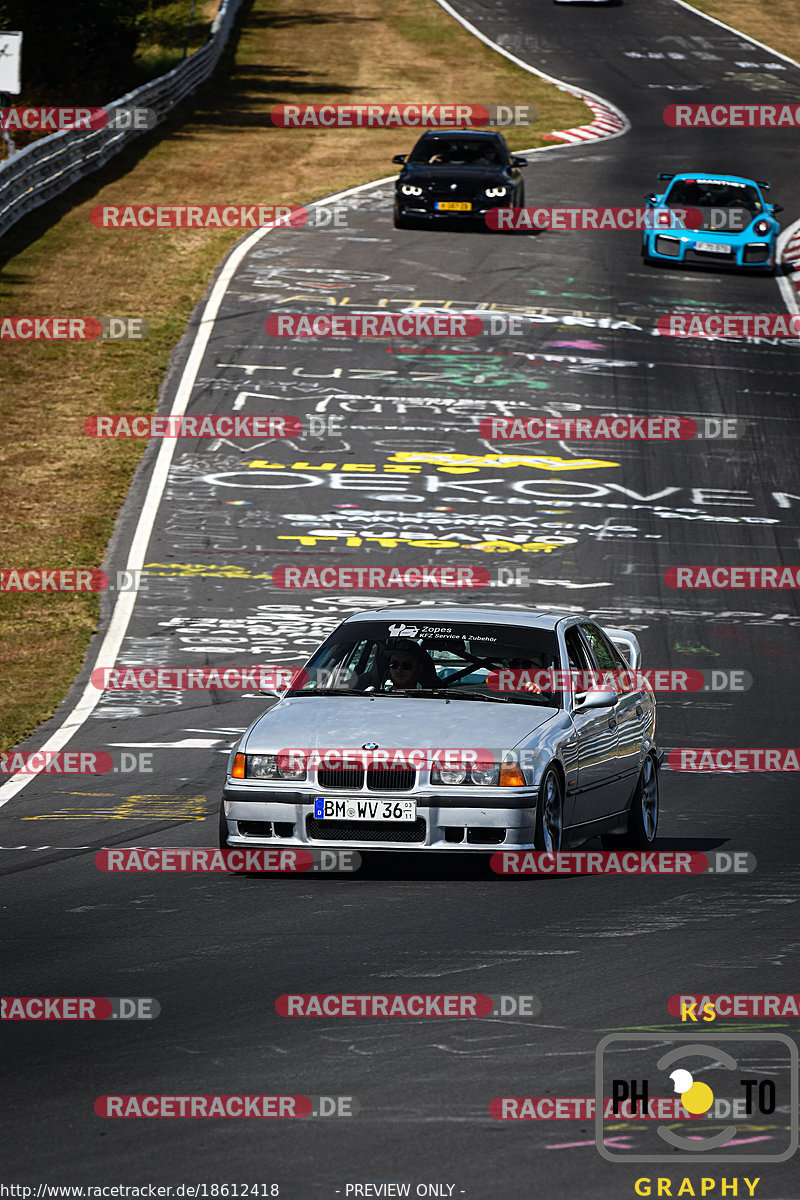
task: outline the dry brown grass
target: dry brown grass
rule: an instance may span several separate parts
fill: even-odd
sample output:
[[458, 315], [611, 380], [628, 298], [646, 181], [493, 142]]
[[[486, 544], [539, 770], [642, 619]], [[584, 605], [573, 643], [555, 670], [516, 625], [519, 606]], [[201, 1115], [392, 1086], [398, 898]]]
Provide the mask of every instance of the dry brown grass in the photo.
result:
[[[0, 458], [0, 563], [51, 568], [100, 564], [142, 448], [140, 442], [97, 442], [82, 435], [84, 417], [97, 412], [152, 412], [169, 357], [218, 262], [240, 235], [235, 232], [101, 231], [90, 225], [89, 212], [96, 205], [152, 202], [237, 203], [301, 203], [392, 172], [391, 155], [413, 141], [412, 131], [288, 131], [268, 127], [265, 116], [272, 104], [293, 101], [396, 101], [533, 103], [541, 116], [534, 135], [523, 129], [508, 137], [514, 148], [541, 144], [541, 133], [585, 122], [590, 116], [582, 103], [516, 68], [472, 38], [429, 0], [304, 0], [254, 0], [239, 39], [234, 63], [185, 110], [68, 198], [22, 223], [3, 240], [5, 263], [0, 279], [0, 311], [3, 315], [146, 316], [151, 328], [149, 340], [138, 343], [2, 343], [0, 409], [4, 432]], [[93, 595], [3, 595], [0, 600], [4, 644], [0, 704], [0, 749], [15, 745], [52, 713], [75, 676], [98, 620], [99, 604]]]

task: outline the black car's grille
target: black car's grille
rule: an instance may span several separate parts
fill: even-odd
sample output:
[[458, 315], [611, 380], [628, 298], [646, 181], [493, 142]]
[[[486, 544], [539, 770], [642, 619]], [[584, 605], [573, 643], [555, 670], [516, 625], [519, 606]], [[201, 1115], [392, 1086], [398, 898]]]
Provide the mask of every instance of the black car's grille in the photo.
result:
[[[366, 773], [366, 786], [369, 791], [408, 791], [414, 787], [416, 780], [416, 770], [399, 769], [393, 770], [378, 768], [369, 768]], [[318, 783], [320, 788], [329, 790], [342, 789], [353, 791], [360, 791], [364, 788], [365, 774], [363, 767], [343, 769], [320, 769], [318, 773]]]
[[318, 783], [320, 787], [327, 789], [339, 789], [362, 790], [364, 781], [364, 772], [362, 767], [357, 768], [337, 769], [320, 769], [318, 773]]
[[433, 197], [441, 199], [449, 199], [456, 200], [464, 198], [471, 198], [479, 191], [474, 184], [457, 184], [454, 188], [448, 183], [431, 183], [428, 188], [429, 194]]
[[306, 829], [308, 838], [314, 840], [337, 841], [363, 841], [399, 843], [424, 843], [426, 831], [425, 819], [418, 818], [413, 822], [376, 822], [321, 820], [309, 815], [306, 820]]

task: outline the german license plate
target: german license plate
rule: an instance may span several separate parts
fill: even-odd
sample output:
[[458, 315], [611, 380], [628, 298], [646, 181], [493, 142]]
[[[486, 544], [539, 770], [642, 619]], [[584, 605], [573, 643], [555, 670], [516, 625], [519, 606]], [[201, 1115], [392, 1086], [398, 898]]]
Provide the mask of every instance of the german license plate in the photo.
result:
[[471, 211], [472, 207], [471, 202], [436, 202], [436, 207], [438, 211]]
[[695, 245], [695, 250], [703, 252], [727, 255], [732, 253], [732, 249], [729, 245], [698, 242]]
[[314, 816], [318, 819], [357, 821], [399, 822], [416, 820], [416, 802], [412, 800], [382, 800], [366, 798], [350, 799], [333, 799], [322, 797], [314, 797]]

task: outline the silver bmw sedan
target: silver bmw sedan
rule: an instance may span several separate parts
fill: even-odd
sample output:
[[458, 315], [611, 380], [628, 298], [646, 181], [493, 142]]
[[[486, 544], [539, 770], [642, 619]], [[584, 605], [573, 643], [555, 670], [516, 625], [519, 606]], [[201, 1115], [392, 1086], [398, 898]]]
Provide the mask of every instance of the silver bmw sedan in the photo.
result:
[[465, 607], [403, 607], [359, 613], [345, 619], [318, 649], [276, 704], [254, 721], [230, 753], [220, 815], [221, 847], [319, 846], [376, 850], [487, 851], [493, 848], [559, 850], [600, 835], [605, 849], [650, 847], [656, 835], [659, 807], [658, 772], [663, 754], [655, 744], [655, 697], [639, 670], [641, 654], [637, 638], [626, 630], [601, 628], [595, 621], [573, 613]]

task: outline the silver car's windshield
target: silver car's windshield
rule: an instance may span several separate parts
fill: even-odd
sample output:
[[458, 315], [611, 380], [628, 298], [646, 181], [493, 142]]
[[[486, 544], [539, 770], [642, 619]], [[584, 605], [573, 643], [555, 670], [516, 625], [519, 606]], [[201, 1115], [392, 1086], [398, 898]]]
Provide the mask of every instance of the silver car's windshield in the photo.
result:
[[369, 621], [343, 625], [328, 639], [304, 668], [308, 678], [304, 685], [289, 694], [393, 694], [397, 696], [442, 696], [455, 699], [561, 705], [561, 694], [541, 684], [549, 682], [536, 673], [559, 671], [558, 641], [553, 631], [468, 623], [407, 625], [401, 622]]

